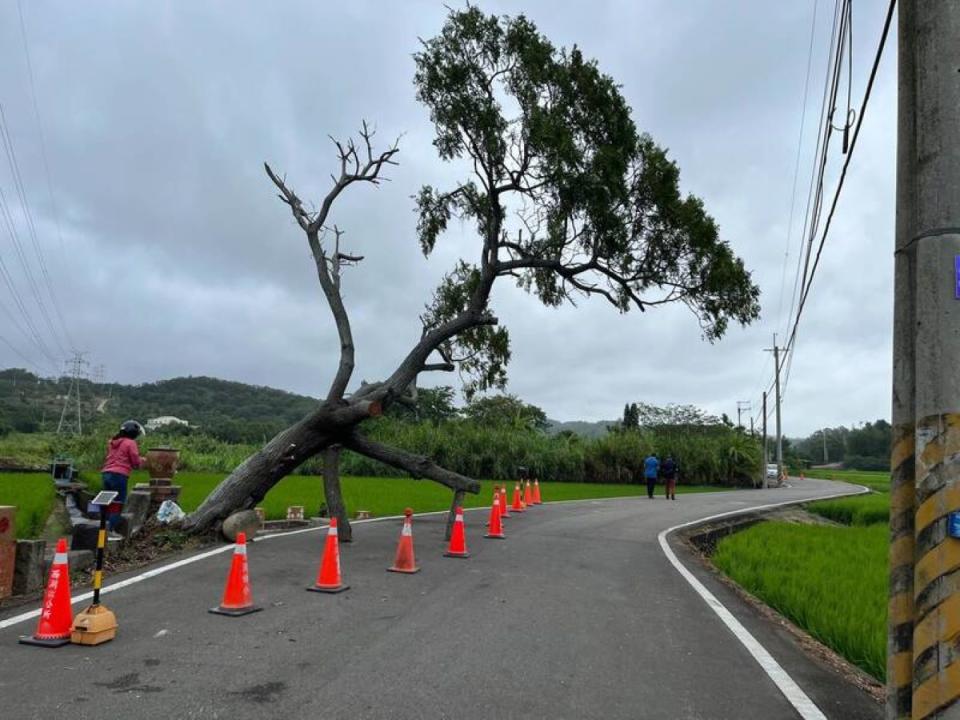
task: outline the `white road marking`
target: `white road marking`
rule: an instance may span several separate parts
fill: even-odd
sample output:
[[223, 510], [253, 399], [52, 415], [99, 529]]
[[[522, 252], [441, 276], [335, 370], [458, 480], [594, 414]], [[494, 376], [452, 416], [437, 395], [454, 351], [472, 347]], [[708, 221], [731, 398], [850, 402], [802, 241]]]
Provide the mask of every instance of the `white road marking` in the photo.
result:
[[760, 643], [706, 587], [680, 562], [667, 542], [668, 535], [677, 530], [694, 525], [749, 512], [814, 501], [860, 494], [871, 492], [867, 487], [859, 486], [862, 490], [858, 493], [838, 493], [822, 497], [788, 501], [746, 508], [717, 514], [671, 527], [658, 533], [658, 541], [667, 558], [675, 568], [702, 598], [754, 658], [804, 720], [827, 720], [825, 715]]

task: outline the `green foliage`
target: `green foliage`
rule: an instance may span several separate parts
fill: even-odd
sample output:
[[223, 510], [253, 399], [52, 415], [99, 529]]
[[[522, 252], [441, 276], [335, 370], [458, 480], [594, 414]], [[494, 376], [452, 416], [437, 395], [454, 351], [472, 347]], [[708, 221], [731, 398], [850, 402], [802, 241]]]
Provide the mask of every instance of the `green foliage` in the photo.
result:
[[669, 404], [662, 407], [640, 402], [642, 403], [634, 403], [631, 407], [637, 419], [637, 424], [647, 427], [655, 427], [666, 426], [700, 428], [724, 424], [721, 419], [709, 415], [699, 408], [693, 405], [687, 405]]
[[[416, 98], [428, 108], [435, 131], [434, 144], [442, 160], [466, 160], [474, 175], [447, 192], [425, 185], [416, 197], [419, 242], [428, 256], [453, 218], [473, 221], [483, 248], [479, 265], [462, 262], [442, 281], [425, 315], [430, 330], [467, 311], [476, 317], [485, 312], [489, 289], [497, 277], [509, 276], [547, 306], [557, 306], [581, 294], [599, 294], [624, 313], [632, 307], [676, 301], [685, 303], [698, 318], [707, 340], [721, 338], [731, 318], [745, 325], [759, 316], [759, 291], [698, 198], [680, 194], [678, 168], [649, 136], [638, 133], [617, 83], [577, 49], [556, 49], [527, 18], [486, 15], [474, 5], [451, 11], [439, 35], [425, 41], [414, 57]], [[447, 350], [460, 360], [468, 394], [503, 385], [510, 344], [505, 329], [485, 324], [451, 338]], [[506, 227], [508, 205], [520, 215], [515, 228]]]
[[11, 505], [17, 508], [15, 523], [15, 534], [18, 539], [36, 538], [40, 535], [53, 508], [55, 499], [55, 489], [50, 475], [45, 473], [0, 473], [0, 505]]
[[850, 525], [869, 525], [878, 523], [886, 525], [889, 521], [889, 507], [890, 499], [888, 494], [870, 494], [861, 496], [828, 500], [812, 503], [806, 507], [809, 511], [843, 524]]
[[808, 632], [881, 681], [885, 678], [886, 660], [887, 571], [888, 531], [883, 524], [853, 527], [812, 526], [765, 522], [721, 540], [713, 559], [715, 564], [744, 588], [775, 608]]
[[547, 428], [549, 424], [546, 415], [542, 409], [534, 405], [525, 403], [514, 395], [504, 394], [472, 399], [462, 411], [462, 415], [467, 419], [477, 424], [490, 426], [504, 426], [521, 430], [542, 430]]
[[871, 423], [866, 423], [860, 428], [835, 427], [818, 430], [806, 438], [798, 440], [795, 444], [797, 457], [808, 463], [819, 464], [824, 463], [824, 446], [826, 446], [826, 457], [829, 462], [843, 462], [845, 467], [860, 470], [889, 470], [892, 435], [892, 426], [886, 421], [881, 419]]
[[386, 416], [409, 422], [428, 421], [436, 425], [442, 422], [458, 417], [458, 411], [454, 403], [454, 389], [448, 385], [434, 388], [418, 388], [415, 402], [413, 406], [404, 402], [397, 402], [390, 405], [387, 410]]

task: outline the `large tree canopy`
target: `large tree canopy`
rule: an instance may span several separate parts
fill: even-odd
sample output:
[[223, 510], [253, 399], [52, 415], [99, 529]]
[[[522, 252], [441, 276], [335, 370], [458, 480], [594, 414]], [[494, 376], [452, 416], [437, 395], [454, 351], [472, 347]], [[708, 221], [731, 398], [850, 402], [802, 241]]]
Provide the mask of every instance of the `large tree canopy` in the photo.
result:
[[599, 295], [622, 312], [676, 302], [685, 303], [699, 320], [706, 340], [720, 339], [731, 319], [746, 325], [759, 315], [758, 290], [697, 197], [680, 195], [678, 168], [649, 137], [638, 133], [618, 86], [576, 48], [556, 50], [526, 17], [498, 17], [471, 7], [451, 11], [442, 31], [416, 54], [416, 96], [428, 109], [436, 131], [434, 143], [441, 159], [463, 163], [469, 176], [452, 188], [423, 187], [416, 197], [418, 239], [423, 252], [430, 255], [453, 217], [474, 223], [478, 237], [476, 258], [460, 260], [437, 288], [422, 317], [423, 331], [389, 377], [347, 393], [355, 363], [350, 319], [340, 293], [343, 269], [363, 259], [341, 251], [342, 229], [328, 226], [329, 211], [340, 193], [355, 184], [378, 184], [386, 167], [395, 164], [396, 146], [377, 154], [366, 124], [361, 132], [362, 143], [337, 143], [340, 174], [316, 211], [309, 211], [285, 179], [267, 166], [268, 175], [305, 236], [341, 342], [341, 360], [324, 401], [313, 412], [277, 436], [233, 472], [188, 519], [188, 526], [203, 530], [236, 509], [253, 506], [281, 478], [314, 454], [324, 453], [326, 502], [350, 534], [339, 492], [338, 459], [342, 447], [446, 485], [457, 493], [479, 491], [479, 483], [441, 468], [430, 459], [376, 443], [359, 431], [364, 420], [397, 402], [416, 402], [416, 384], [421, 372], [460, 370], [466, 395], [505, 385], [510, 349], [508, 332], [489, 308], [495, 280], [507, 276], [548, 306]]
[[[436, 130], [435, 145], [442, 159], [467, 159], [472, 172], [460, 185], [442, 191], [426, 185], [417, 196], [419, 241], [425, 254], [430, 254], [452, 217], [474, 220], [483, 245], [478, 263], [460, 263], [437, 291], [427, 318], [437, 324], [465, 311], [476, 298], [485, 299], [494, 277], [508, 276], [549, 306], [587, 295], [600, 295], [623, 312], [681, 300], [695, 313], [708, 340], [721, 338], [731, 318], [745, 324], [759, 316], [758, 290], [698, 198], [680, 194], [678, 168], [649, 136], [638, 133], [618, 86], [577, 48], [556, 50], [525, 17], [505, 18], [484, 15], [477, 7], [452, 13], [440, 36], [426, 41], [415, 56], [417, 97], [429, 108]], [[470, 375], [469, 391], [503, 385], [509, 349], [506, 329], [483, 326], [453, 338], [451, 348], [470, 359], [461, 365]]]

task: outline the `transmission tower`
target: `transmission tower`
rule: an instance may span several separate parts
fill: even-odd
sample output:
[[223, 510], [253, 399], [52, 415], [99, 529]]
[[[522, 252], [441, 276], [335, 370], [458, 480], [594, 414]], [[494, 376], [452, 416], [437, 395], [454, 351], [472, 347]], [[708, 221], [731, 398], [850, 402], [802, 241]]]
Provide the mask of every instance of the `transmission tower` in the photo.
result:
[[[57, 434], [82, 434], [81, 401], [81, 395], [80, 381], [86, 377], [86, 369], [89, 363], [85, 358], [86, 353], [75, 351], [72, 358], [67, 361], [67, 371], [70, 377], [70, 383], [58, 425]], [[74, 418], [74, 406], [76, 414]]]

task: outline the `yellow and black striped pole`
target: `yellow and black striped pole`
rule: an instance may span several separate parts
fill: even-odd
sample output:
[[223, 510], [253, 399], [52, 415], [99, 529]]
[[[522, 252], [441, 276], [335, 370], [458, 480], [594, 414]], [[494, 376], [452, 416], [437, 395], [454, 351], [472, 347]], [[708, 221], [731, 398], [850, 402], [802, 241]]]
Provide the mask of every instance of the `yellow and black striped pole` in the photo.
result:
[[890, 504], [890, 577], [888, 610], [887, 717], [891, 720], [910, 720], [911, 714], [913, 666], [914, 566], [914, 430], [912, 422], [906, 422], [894, 426]]
[[960, 146], [955, 139], [960, 122], [960, 86], [955, 53], [960, 44], [960, 0], [939, 0], [935, 2], [904, 2], [899, 5], [897, 186], [894, 325], [893, 414], [888, 682], [887, 717], [891, 720], [947, 720], [960, 717], [960, 528], [953, 528], [951, 516], [960, 512], [960, 275]]
[[[915, 559], [914, 583], [913, 682], [912, 717], [918, 719], [956, 717], [960, 709], [960, 610], [960, 538], [951, 536], [949, 530], [950, 514], [960, 509], [960, 412], [922, 418], [917, 424], [916, 470]], [[942, 714], [951, 707], [952, 714]]]
[[107, 518], [107, 507], [101, 507], [100, 518], [100, 523], [98, 535], [95, 568], [93, 579], [93, 587], [94, 591], [93, 602], [93, 606], [98, 606], [100, 603], [100, 591], [102, 586], [103, 572], [103, 566], [106, 543], [107, 530], [106, 526]]

